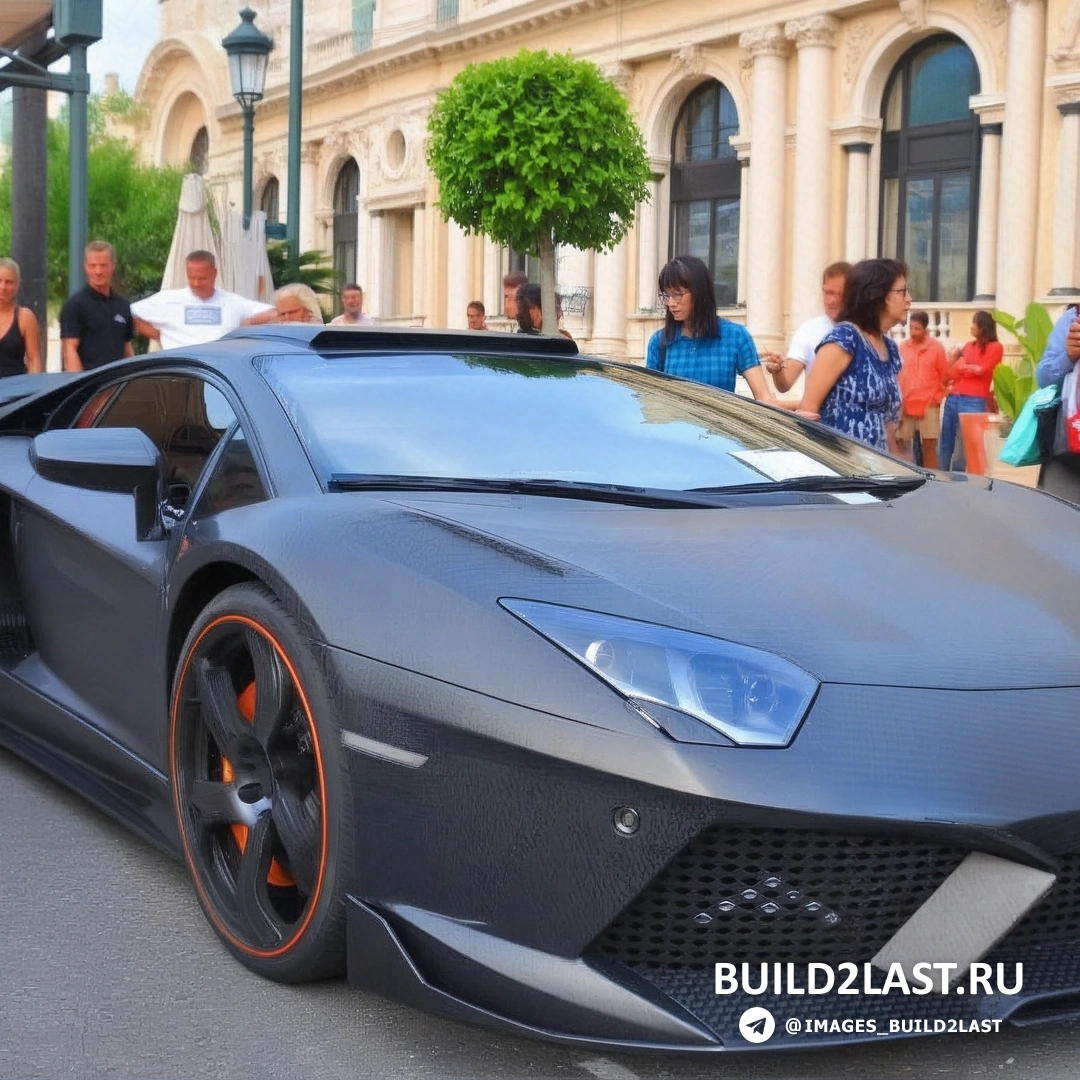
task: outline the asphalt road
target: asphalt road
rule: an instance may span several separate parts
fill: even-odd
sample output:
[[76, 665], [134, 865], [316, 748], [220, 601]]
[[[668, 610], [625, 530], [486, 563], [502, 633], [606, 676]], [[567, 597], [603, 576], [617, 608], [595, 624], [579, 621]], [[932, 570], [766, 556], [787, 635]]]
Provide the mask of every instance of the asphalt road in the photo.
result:
[[194, 900], [181, 868], [36, 771], [0, 750], [0, 1078], [60, 1077], [97, 1078], [360, 1078], [377, 1080], [679, 1080], [708, 1077], [717, 1080], [923, 1080], [977, 1076], [1040, 1080], [1072, 1080], [1080, 1075], [1080, 1025], [1060, 1025], [974, 1036], [945, 1036], [841, 1051], [701, 1057], [600, 1054], [523, 1041], [439, 1020], [336, 983], [296, 988], [277, 986], [249, 974], [219, 946]]

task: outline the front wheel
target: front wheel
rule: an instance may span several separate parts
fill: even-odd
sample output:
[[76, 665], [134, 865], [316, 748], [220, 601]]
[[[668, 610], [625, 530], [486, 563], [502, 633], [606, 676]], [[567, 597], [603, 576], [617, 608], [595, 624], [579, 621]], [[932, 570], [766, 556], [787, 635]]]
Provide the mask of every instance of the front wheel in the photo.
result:
[[200, 613], [183, 646], [174, 681], [170, 727], [170, 769], [178, 831], [185, 861], [205, 915], [228, 948], [251, 970], [280, 982], [298, 982], [340, 974], [344, 966], [344, 895], [349, 859], [349, 801], [337, 723], [320, 672], [299, 628], [279, 600], [261, 585], [246, 582], [223, 591]]

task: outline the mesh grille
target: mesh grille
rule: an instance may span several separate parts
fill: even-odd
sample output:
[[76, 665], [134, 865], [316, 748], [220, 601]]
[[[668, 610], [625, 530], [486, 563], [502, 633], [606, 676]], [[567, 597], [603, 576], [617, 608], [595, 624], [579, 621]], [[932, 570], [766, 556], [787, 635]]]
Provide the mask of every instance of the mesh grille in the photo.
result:
[[27, 655], [32, 649], [29, 629], [22, 614], [5, 606], [4, 602], [0, 599], [0, 657], [21, 657]]
[[701, 834], [675, 858], [593, 943], [592, 951], [631, 966], [706, 967], [722, 960], [730, 962], [791, 961], [797, 963], [869, 960], [968, 854], [967, 850], [907, 839], [824, 833], [813, 831], [714, 826]]
[[1039, 946], [1080, 940], [1080, 854], [1060, 856], [1061, 864], [1056, 883], [1047, 895], [1004, 939], [1003, 945], [1011, 949], [1021, 945], [1032, 945]]

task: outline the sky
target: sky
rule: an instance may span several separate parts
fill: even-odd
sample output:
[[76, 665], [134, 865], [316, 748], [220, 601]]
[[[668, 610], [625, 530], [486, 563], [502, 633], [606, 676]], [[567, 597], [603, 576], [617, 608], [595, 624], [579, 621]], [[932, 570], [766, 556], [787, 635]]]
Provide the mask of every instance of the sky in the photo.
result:
[[[92, 92], [103, 91], [105, 75], [111, 72], [119, 74], [121, 88], [130, 93], [134, 92], [143, 62], [159, 37], [160, 13], [158, 0], [103, 0], [103, 39], [89, 47], [87, 56]], [[10, 90], [0, 94], [0, 143], [6, 143], [10, 138]], [[66, 58], [54, 64], [51, 70], [61, 72], [69, 70]]]
[[158, 38], [160, 22], [160, 6], [157, 0], [104, 0], [103, 39], [88, 49], [88, 61], [92, 91], [102, 91], [105, 73], [115, 72], [119, 73], [121, 88], [133, 94], [143, 62]]

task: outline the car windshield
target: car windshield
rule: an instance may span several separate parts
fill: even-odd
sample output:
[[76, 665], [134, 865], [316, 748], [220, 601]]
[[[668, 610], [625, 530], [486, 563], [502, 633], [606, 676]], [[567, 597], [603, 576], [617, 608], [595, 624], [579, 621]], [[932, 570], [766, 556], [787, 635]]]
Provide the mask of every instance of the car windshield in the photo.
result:
[[868, 447], [781, 412], [704, 385], [663, 377], [639, 368], [576, 357], [529, 358], [456, 355], [370, 355], [327, 358], [309, 355], [260, 356], [255, 363], [281, 402], [324, 483], [345, 478], [391, 477], [405, 487], [411, 478], [470, 480], [542, 480], [686, 491], [788, 482], [806, 477], [914, 479], [920, 475]]

